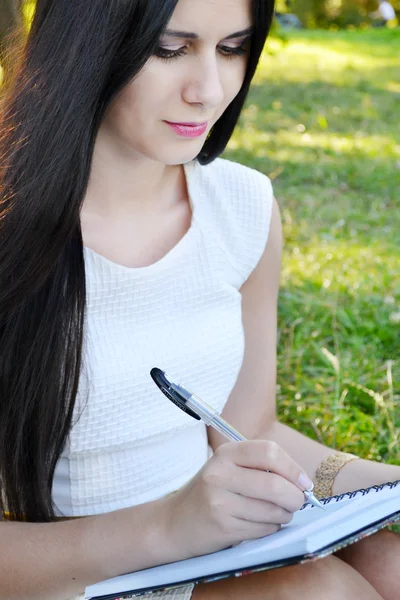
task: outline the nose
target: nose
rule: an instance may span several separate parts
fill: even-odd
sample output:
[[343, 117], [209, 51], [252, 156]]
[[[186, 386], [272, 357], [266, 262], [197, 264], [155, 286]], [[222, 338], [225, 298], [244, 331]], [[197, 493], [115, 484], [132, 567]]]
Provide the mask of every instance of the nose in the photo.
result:
[[224, 91], [221, 74], [221, 68], [217, 56], [210, 56], [198, 57], [193, 65], [192, 63], [189, 70], [186, 83], [184, 87], [183, 97], [186, 102], [193, 104], [202, 104], [204, 108], [213, 109], [220, 105], [224, 99]]

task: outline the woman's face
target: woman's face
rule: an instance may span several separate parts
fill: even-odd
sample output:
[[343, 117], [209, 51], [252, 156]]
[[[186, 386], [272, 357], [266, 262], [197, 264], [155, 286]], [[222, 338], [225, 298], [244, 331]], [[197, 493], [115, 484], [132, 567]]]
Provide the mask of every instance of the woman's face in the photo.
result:
[[136, 78], [120, 93], [107, 112], [102, 129], [111, 143], [116, 145], [123, 152], [133, 153], [168, 165], [181, 164], [191, 160], [198, 155], [212, 126], [219, 118], [240, 90], [245, 75], [252, 28], [251, 0], [180, 0], [160, 41], [158, 54], [151, 58]]

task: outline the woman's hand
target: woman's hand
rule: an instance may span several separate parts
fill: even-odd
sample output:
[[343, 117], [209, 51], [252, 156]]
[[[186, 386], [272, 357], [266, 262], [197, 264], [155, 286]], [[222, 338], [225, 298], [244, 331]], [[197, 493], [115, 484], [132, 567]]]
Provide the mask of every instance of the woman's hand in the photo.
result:
[[190, 557], [213, 552], [250, 539], [259, 538], [276, 532], [282, 525], [290, 522], [294, 513], [304, 504], [304, 496], [302, 490], [309, 489], [313, 483], [300, 468], [276, 443], [264, 440], [252, 440], [240, 442], [231, 442], [220, 445], [198, 474], [176, 493], [163, 499], [165, 511], [166, 539], [171, 546], [171, 555]]

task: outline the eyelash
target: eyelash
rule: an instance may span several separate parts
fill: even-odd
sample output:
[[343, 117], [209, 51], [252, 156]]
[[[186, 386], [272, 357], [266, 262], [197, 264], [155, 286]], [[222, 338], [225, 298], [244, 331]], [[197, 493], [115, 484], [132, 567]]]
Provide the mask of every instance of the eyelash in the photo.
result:
[[[159, 47], [155, 54], [157, 57], [167, 61], [176, 59], [183, 56], [187, 54], [185, 46], [177, 50], [168, 50], [162, 47]], [[219, 49], [222, 50], [222, 55], [228, 59], [232, 59], [238, 56], [244, 56], [248, 51], [245, 46], [234, 47], [236, 48], [230, 47], [220, 46]]]

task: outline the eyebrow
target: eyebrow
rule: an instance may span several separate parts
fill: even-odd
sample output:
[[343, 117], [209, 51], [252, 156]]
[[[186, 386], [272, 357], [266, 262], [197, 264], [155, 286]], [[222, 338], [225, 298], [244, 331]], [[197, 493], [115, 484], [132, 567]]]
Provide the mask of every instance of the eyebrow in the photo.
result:
[[[162, 34], [168, 37], [180, 38], [191, 39], [195, 39], [193, 40], [200, 39], [198, 35], [194, 33], [175, 30], [165, 30]], [[236, 32], [225, 37], [222, 39], [232, 39], [246, 36], [250, 35], [254, 33], [254, 27], [249, 27], [249, 28]]]

